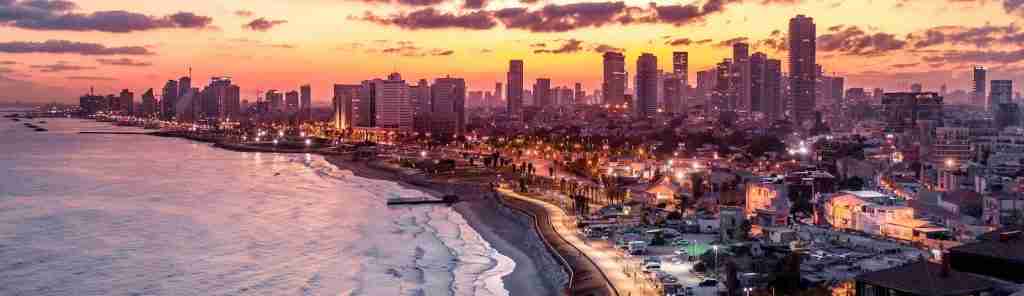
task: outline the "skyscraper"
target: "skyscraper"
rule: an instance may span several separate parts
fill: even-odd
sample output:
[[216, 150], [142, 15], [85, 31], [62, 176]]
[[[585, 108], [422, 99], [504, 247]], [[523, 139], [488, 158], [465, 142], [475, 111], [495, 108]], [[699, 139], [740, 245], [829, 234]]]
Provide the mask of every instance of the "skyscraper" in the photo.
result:
[[289, 113], [298, 111], [299, 103], [299, 93], [293, 90], [285, 93], [285, 108]]
[[984, 106], [991, 110], [992, 106], [990, 105], [986, 105], [986, 69], [981, 66], [974, 66], [973, 71], [973, 84], [972, 89], [971, 104], [978, 106]]
[[239, 120], [241, 116], [241, 108], [242, 110], [240, 94], [241, 92], [239, 85], [232, 84], [227, 86], [224, 94], [223, 101], [223, 112], [222, 116], [227, 119], [235, 121]]
[[679, 112], [682, 87], [682, 80], [677, 77], [673, 72], [672, 74], [665, 75], [662, 83], [663, 103], [663, 111], [669, 113], [675, 113]]
[[673, 72], [682, 82], [682, 86], [684, 87], [689, 84], [688, 69], [688, 52], [673, 52]]
[[356, 120], [355, 116], [357, 112], [357, 107], [359, 92], [362, 85], [334, 84], [333, 109], [333, 114], [334, 128], [338, 130], [345, 130], [353, 127]]
[[496, 82], [494, 91], [492, 95], [493, 95], [493, 101], [495, 102], [490, 102], [487, 104], [495, 104], [499, 102], [503, 99], [503, 84], [500, 82]]
[[637, 59], [636, 76], [636, 112], [638, 116], [645, 117], [656, 115], [658, 109], [657, 98], [658, 75], [657, 58], [652, 54], [648, 53], [644, 53]]
[[551, 95], [551, 84], [550, 79], [546, 78], [538, 78], [533, 86], [534, 102], [535, 105], [542, 108], [545, 108], [553, 106], [553, 99]]
[[764, 93], [760, 100], [761, 108], [768, 118], [774, 120], [782, 117], [785, 109], [785, 102], [783, 94], [783, 78], [781, 60], [775, 59], [768, 59], [765, 64], [764, 71], [764, 79], [763, 83]]
[[307, 121], [311, 121], [311, 87], [309, 84], [300, 86], [300, 100], [301, 104], [300, 111], [300, 122]]
[[603, 72], [602, 95], [605, 104], [616, 105], [621, 105], [626, 104], [625, 97], [626, 72], [625, 69], [625, 58], [622, 53], [614, 52], [606, 52], [603, 56]]
[[750, 56], [748, 63], [750, 82], [750, 111], [766, 112], [765, 103], [766, 90], [765, 85], [766, 74], [765, 72], [768, 58], [767, 55], [761, 52], [757, 52]]
[[431, 111], [431, 89], [427, 79], [421, 79], [416, 86], [411, 87], [410, 92], [411, 99], [413, 106], [414, 117], [424, 115]]
[[178, 80], [168, 80], [163, 87], [161, 97], [161, 118], [165, 120], [171, 120], [175, 116], [177, 103], [179, 95]]
[[148, 117], [156, 115], [158, 109], [153, 89], [151, 88], [142, 94], [141, 101], [142, 99], [141, 105], [142, 109], [139, 115], [146, 117]]
[[455, 135], [462, 135], [465, 131], [465, 114], [466, 84], [464, 79], [458, 78], [445, 77], [436, 79], [434, 83], [431, 87], [432, 108], [431, 112], [432, 122], [446, 122], [451, 124], [444, 124], [445, 128], [438, 129], [433, 123], [431, 130], [435, 132], [448, 133]]
[[584, 102], [585, 94], [582, 87], [582, 83], [576, 82], [574, 86], [573, 103], [574, 104], [579, 105], [586, 104], [586, 102]]
[[277, 90], [271, 90], [267, 91], [265, 95], [265, 100], [269, 101], [271, 111], [279, 111], [283, 109], [283, 95]]
[[413, 117], [413, 109], [409, 101], [408, 86], [399, 73], [393, 73], [389, 75], [387, 80], [375, 80], [375, 103], [376, 127], [395, 129], [402, 131], [408, 131], [412, 129]]
[[791, 103], [793, 122], [799, 124], [814, 119], [814, 109], [816, 102], [815, 92], [816, 74], [816, 26], [813, 19], [802, 15], [798, 15], [790, 20], [789, 27], [789, 53], [790, 83], [793, 103]]
[[1013, 93], [1012, 80], [990, 80], [991, 86], [989, 102], [990, 106], [997, 106], [1000, 104], [1012, 103]]
[[696, 105], [703, 104], [707, 111], [711, 107], [710, 100], [713, 95], [717, 82], [717, 78], [716, 68], [697, 72], [695, 88], [695, 98], [696, 102], [690, 105]]
[[731, 111], [735, 109], [735, 93], [732, 91], [735, 90], [732, 86], [733, 79], [731, 79], [732, 75], [732, 59], [724, 59], [723, 61], [716, 65], [715, 74], [715, 86], [711, 96], [712, 105], [716, 108], [721, 111], [727, 110]]
[[507, 103], [507, 110], [509, 114], [515, 117], [520, 115], [523, 103], [524, 64], [522, 60], [511, 60], [509, 64], [509, 70], [507, 74], [507, 93], [506, 97]]
[[731, 79], [731, 83], [732, 88], [731, 93], [735, 96], [734, 103], [734, 107], [739, 110], [752, 111], [751, 96], [751, 77], [749, 59], [749, 44], [741, 42], [733, 43], [733, 58]]
[[128, 115], [132, 114], [133, 108], [132, 109], [134, 94], [127, 89], [123, 89], [120, 93], [116, 100], [111, 105], [111, 111], [118, 111], [124, 114]]

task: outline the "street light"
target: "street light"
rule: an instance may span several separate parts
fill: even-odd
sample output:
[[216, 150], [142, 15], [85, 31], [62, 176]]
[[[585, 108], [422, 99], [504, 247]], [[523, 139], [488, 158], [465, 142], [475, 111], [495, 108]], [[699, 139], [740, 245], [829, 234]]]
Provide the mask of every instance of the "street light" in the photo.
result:
[[715, 254], [715, 262], [714, 269], [716, 276], [718, 273], [718, 254], [719, 246], [717, 245], [713, 245], [712, 248]]

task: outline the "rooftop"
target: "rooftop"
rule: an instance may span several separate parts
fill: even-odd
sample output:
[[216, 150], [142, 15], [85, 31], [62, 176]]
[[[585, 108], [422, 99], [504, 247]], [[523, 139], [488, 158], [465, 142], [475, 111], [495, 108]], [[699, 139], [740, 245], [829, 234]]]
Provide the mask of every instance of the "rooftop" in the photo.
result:
[[[1003, 259], [1020, 263], [1024, 263], [1024, 234], [1019, 233], [1024, 227], [1018, 227], [1005, 228], [984, 234], [979, 237], [979, 242], [961, 245], [950, 249], [951, 252], [960, 252], [983, 256]], [[1016, 235], [1011, 234], [1017, 231]], [[1005, 239], [1001, 238], [1002, 235]]]
[[978, 275], [950, 270], [947, 275], [943, 275], [943, 265], [921, 261], [889, 269], [868, 273], [858, 276], [856, 280], [873, 285], [897, 290], [918, 295], [932, 295], [936, 296], [955, 295], [964, 295], [976, 292], [990, 290], [998, 287], [1003, 284]]

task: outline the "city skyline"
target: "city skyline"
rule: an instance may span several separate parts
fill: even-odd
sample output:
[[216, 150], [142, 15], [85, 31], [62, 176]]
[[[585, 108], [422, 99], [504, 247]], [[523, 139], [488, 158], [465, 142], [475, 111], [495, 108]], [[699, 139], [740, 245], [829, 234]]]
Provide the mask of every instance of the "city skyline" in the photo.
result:
[[[1024, 10], [1012, 1], [912, 1], [843, 2], [839, 1], [712, 1], [695, 1], [675, 5], [663, 2], [653, 5], [638, 1], [579, 3], [541, 1], [531, 4], [486, 1], [468, 6], [461, 1], [429, 1], [430, 5], [412, 5], [405, 1], [293, 1], [285, 4], [262, 1], [191, 2], [173, 7], [104, 0], [74, 1], [16, 1], [0, 5], [0, 12], [33, 12], [0, 16], [6, 38], [0, 41], [0, 102], [71, 102], [94, 86], [97, 93], [116, 93], [125, 88], [139, 95], [150, 88], [159, 89], [169, 79], [187, 75], [189, 65], [196, 80], [205, 82], [207, 77], [228, 76], [241, 88], [241, 98], [252, 100], [263, 89], [295, 90], [308, 82], [313, 89], [313, 104], [328, 106], [333, 83], [350, 84], [396, 71], [412, 81], [448, 76], [465, 77], [468, 90], [488, 90], [497, 82], [506, 82], [508, 60], [521, 59], [527, 64], [522, 81], [551, 78], [551, 87], [580, 84], [589, 91], [602, 89], [602, 51], [624, 50], [627, 73], [636, 73], [635, 62], [641, 53], [650, 52], [663, 61], [671, 61], [673, 51], [688, 51], [690, 78], [732, 55], [731, 45], [745, 36], [752, 52], [763, 51], [771, 58], [787, 60], [785, 36], [789, 19], [800, 13], [814, 18], [818, 29], [817, 59], [827, 73], [846, 77], [846, 86], [905, 91], [915, 82], [934, 92], [944, 83], [952, 90], [970, 90], [972, 64], [987, 66], [989, 79], [1020, 80], [1024, 55], [1015, 46], [1024, 36], [1015, 23]], [[658, 68], [670, 73], [672, 64], [664, 62]], [[529, 23], [527, 16], [540, 18], [543, 22]], [[789, 72], [789, 62], [782, 63], [783, 71]]]

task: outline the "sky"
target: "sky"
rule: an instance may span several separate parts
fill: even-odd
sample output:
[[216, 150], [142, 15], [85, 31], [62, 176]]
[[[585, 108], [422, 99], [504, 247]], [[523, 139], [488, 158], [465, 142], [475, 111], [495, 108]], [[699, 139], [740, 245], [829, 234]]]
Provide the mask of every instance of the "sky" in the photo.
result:
[[828, 74], [846, 77], [846, 86], [904, 90], [917, 81], [931, 91], [946, 83], [950, 90], [969, 89], [971, 66], [980, 64], [990, 69], [989, 79], [1024, 80], [1024, 17], [1024, 0], [713, 0], [584, 2], [531, 0], [205, 0], [144, 1], [84, 0], [0, 0], [0, 102], [74, 102], [91, 88], [102, 95], [128, 89], [138, 96], [151, 87], [158, 91], [165, 81], [186, 75], [192, 67], [193, 85], [204, 84], [212, 76], [230, 76], [242, 89], [242, 99], [254, 100], [257, 94], [270, 89], [293, 90], [304, 84], [312, 84], [314, 101], [323, 105], [331, 100], [331, 85], [384, 77], [397, 70], [408, 81], [449, 76], [466, 78], [470, 89], [489, 90], [504, 81], [509, 59], [523, 59], [527, 84], [540, 77], [552, 79], [553, 86], [570, 86], [579, 81], [588, 91], [600, 87], [602, 51], [623, 51], [631, 72], [640, 53], [655, 53], [661, 69], [670, 70], [672, 51], [689, 51], [691, 85], [697, 71], [706, 69], [731, 55], [730, 43], [743, 41], [786, 64], [788, 19], [801, 13], [815, 19], [818, 35], [818, 60]]

